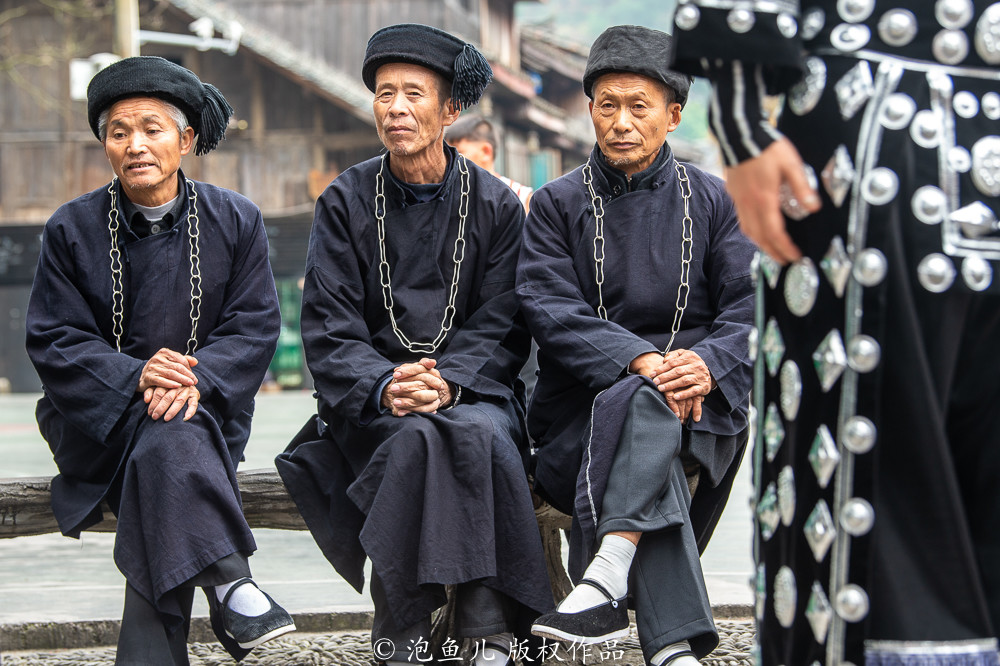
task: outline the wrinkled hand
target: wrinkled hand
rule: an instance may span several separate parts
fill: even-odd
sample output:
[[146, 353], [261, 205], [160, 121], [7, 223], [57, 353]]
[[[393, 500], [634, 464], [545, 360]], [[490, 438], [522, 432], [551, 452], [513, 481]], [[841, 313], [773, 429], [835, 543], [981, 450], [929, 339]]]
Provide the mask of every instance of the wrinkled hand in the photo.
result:
[[451, 402], [452, 398], [449, 385], [435, 368], [437, 362], [433, 359], [424, 358], [416, 363], [403, 364], [394, 370], [392, 381], [386, 387], [381, 398], [382, 406], [392, 410], [393, 416], [403, 416], [411, 412], [432, 413]]
[[713, 379], [707, 366], [699, 355], [694, 350], [679, 349], [670, 351], [663, 359], [660, 366], [654, 370], [652, 378], [659, 391], [664, 394], [667, 404], [683, 423], [690, 417], [696, 422], [700, 421], [702, 411], [701, 404], [704, 398], [713, 388]]
[[151, 388], [173, 389], [197, 385], [198, 380], [192, 369], [199, 363], [195, 357], [184, 355], [166, 348], [162, 348], [149, 359], [143, 368], [137, 388], [137, 392], [144, 393]]
[[756, 157], [745, 161], [734, 167], [726, 167], [725, 172], [727, 188], [735, 204], [741, 228], [745, 235], [776, 261], [783, 264], [801, 259], [801, 251], [792, 241], [785, 228], [785, 220], [780, 207], [779, 190], [782, 183], [788, 183], [793, 195], [810, 214], [818, 211], [821, 205], [818, 195], [810, 186], [803, 170], [803, 162], [796, 149], [787, 138], [782, 137], [772, 143]]
[[657, 352], [649, 352], [640, 355], [631, 361], [628, 367], [628, 371], [633, 374], [639, 374], [651, 378], [655, 377], [657, 369], [663, 364], [664, 359], [663, 355]]
[[187, 421], [193, 417], [197, 410], [201, 394], [195, 386], [185, 386], [180, 388], [166, 389], [162, 387], [148, 388], [143, 392], [144, 401], [148, 404], [147, 411], [148, 415], [155, 420], [162, 417], [164, 421], [170, 421], [186, 407], [183, 420]]
[[699, 422], [702, 415], [702, 404], [704, 397], [700, 395], [688, 399], [678, 401], [674, 396], [664, 396], [668, 406], [683, 424], [690, 418], [695, 422]]

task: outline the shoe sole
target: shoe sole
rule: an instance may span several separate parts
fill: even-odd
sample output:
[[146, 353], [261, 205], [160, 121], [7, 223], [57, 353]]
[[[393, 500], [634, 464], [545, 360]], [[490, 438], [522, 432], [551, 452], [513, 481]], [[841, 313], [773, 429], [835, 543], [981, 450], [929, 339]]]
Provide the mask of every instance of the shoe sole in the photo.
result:
[[568, 642], [572, 644], [587, 645], [602, 643], [608, 641], [627, 638], [630, 632], [629, 628], [614, 631], [604, 635], [596, 637], [573, 635], [555, 628], [544, 625], [534, 624], [531, 629], [531, 633], [538, 636], [555, 640]]
[[[252, 649], [262, 644], [285, 634], [297, 630], [293, 622], [292, 624], [277, 628], [249, 642], [238, 642], [239, 646], [244, 649]], [[235, 637], [227, 631], [226, 634], [235, 639]]]

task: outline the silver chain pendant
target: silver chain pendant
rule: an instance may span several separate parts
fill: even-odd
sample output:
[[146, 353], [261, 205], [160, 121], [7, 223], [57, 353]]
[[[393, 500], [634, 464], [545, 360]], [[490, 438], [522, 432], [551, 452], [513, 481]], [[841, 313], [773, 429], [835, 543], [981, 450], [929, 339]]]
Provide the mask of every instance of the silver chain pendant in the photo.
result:
[[[115, 176], [108, 188], [111, 198], [108, 226], [111, 244], [110, 254], [112, 277], [112, 314], [113, 332], [117, 351], [121, 353], [121, 347], [124, 324], [123, 272], [118, 233], [121, 225], [118, 207], [118, 198], [115, 186], [118, 180]], [[198, 347], [197, 332], [202, 297], [199, 240], [199, 222], [197, 206], [197, 191], [192, 181], [186, 181], [190, 186], [188, 221], [190, 276], [191, 295], [190, 304], [191, 333], [186, 346], [186, 355], [192, 355]]]
[[[690, 292], [689, 281], [690, 266], [693, 254], [693, 220], [690, 215], [689, 207], [691, 195], [690, 183], [685, 166], [674, 160], [674, 166], [678, 176], [680, 189], [684, 204], [684, 216], [682, 220], [681, 265], [681, 273], [676, 300], [676, 309], [669, 340], [663, 352], [664, 356], [671, 350], [675, 337], [679, 330]], [[594, 255], [595, 265], [595, 280], [598, 292], [598, 305], [596, 310], [599, 317], [608, 321], [607, 310], [603, 303], [604, 261], [604, 245], [603, 224], [604, 212], [602, 200], [593, 187], [593, 175], [589, 157], [581, 172], [591, 198], [595, 221]]]
[[432, 342], [413, 342], [402, 332], [397, 323], [394, 312], [394, 302], [391, 287], [391, 272], [387, 258], [385, 242], [385, 207], [384, 180], [385, 154], [381, 159], [380, 169], [376, 176], [375, 212], [378, 228], [378, 237], [380, 254], [379, 271], [384, 305], [388, 313], [392, 329], [400, 343], [410, 351], [415, 353], [430, 354], [437, 350], [451, 329], [456, 311], [455, 305], [457, 297], [460, 273], [465, 251], [465, 225], [469, 207], [469, 173], [465, 156], [459, 155], [457, 163], [461, 176], [461, 196], [459, 206], [459, 225], [453, 253], [454, 270], [449, 293], [449, 300], [442, 319], [441, 330]]

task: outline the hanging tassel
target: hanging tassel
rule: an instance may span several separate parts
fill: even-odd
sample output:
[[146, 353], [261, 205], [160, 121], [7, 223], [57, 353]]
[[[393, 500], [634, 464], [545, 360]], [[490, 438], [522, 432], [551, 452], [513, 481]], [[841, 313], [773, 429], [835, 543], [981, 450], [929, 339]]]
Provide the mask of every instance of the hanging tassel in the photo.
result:
[[196, 155], [203, 155], [216, 148], [220, 141], [224, 138], [229, 119], [233, 115], [233, 110], [220, 91], [214, 86], [210, 84], [203, 84], [204, 90], [204, 101], [201, 112], [199, 135], [195, 151]]
[[452, 99], [458, 110], [465, 108], [477, 103], [493, 77], [493, 72], [487, 60], [472, 44], [466, 44], [454, 61], [454, 75], [452, 89]]

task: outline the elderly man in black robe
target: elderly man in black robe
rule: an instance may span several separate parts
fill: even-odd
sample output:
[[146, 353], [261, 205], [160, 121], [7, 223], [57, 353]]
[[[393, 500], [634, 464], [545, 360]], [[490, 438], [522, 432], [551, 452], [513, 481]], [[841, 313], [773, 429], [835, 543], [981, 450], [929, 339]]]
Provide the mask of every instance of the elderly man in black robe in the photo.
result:
[[261, 214], [255, 205], [237, 193], [184, 177], [180, 160], [193, 149], [200, 155], [217, 147], [232, 110], [220, 92], [186, 69], [159, 57], [136, 57], [117, 62], [96, 75], [88, 88], [88, 119], [116, 174], [111, 183], [63, 205], [47, 222], [27, 315], [27, 351], [44, 385], [36, 417], [61, 473], [52, 482], [52, 507], [63, 534], [74, 537], [101, 520], [104, 501], [118, 518], [114, 557], [127, 582], [116, 664], [187, 664], [186, 640], [195, 586], [205, 588], [216, 634], [233, 656], [241, 659], [256, 645], [295, 628], [290, 617], [251, 581], [247, 557], [257, 548], [242, 512], [235, 471], [248, 438], [254, 397], [273, 354], [279, 327], [279, 313]]
[[579, 583], [555, 611], [537, 620], [532, 630], [540, 636], [585, 644], [617, 639], [628, 634], [627, 597], [631, 597], [644, 656], [653, 666], [695, 664], [719, 642], [698, 558], [726, 502], [747, 438], [748, 397], [751, 379], [748, 339], [752, 324], [751, 264], [755, 249], [742, 234], [722, 181], [676, 159], [665, 139], [678, 125], [691, 80], [666, 68], [670, 38], [662, 32], [634, 26], [617, 26], [605, 31], [592, 46], [583, 81], [598, 140], [586, 165], [540, 188], [533, 197], [518, 273], [518, 293], [532, 334], [539, 344], [539, 376], [528, 414], [528, 427], [536, 445], [534, 476], [536, 493], [560, 510], [574, 515], [570, 573]]
[[368, 44], [361, 75], [374, 96], [376, 127], [387, 152], [342, 172], [318, 200], [308, 254], [301, 321], [306, 358], [317, 389], [319, 420], [308, 424], [276, 464], [320, 548], [342, 576], [361, 592], [365, 557], [372, 561], [371, 592], [376, 612], [372, 636], [375, 658], [390, 663], [426, 658], [431, 612], [445, 602], [445, 585], [457, 585], [457, 638], [476, 637], [476, 660], [499, 664], [509, 657], [513, 632], [553, 605], [521, 450], [525, 444], [521, 384], [516, 380], [530, 344], [513, 289], [523, 222], [523, 207], [509, 187], [444, 144], [444, 128], [456, 119], [461, 108], [476, 103], [493, 74], [477, 49], [436, 28], [406, 23], [376, 31]]

